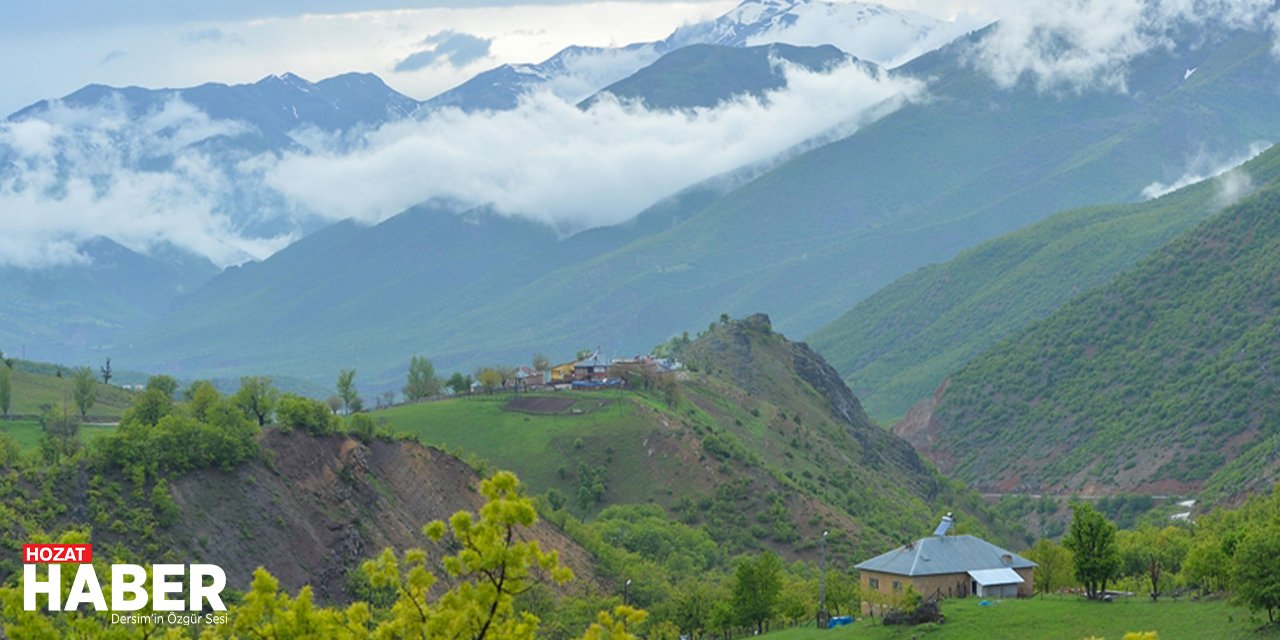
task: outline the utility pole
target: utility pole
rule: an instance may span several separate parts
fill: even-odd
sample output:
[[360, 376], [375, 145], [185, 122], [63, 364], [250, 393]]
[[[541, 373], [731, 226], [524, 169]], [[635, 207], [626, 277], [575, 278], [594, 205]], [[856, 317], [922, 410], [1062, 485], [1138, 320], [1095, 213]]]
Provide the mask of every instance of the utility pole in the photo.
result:
[[820, 546], [820, 580], [819, 609], [817, 615], [817, 627], [822, 629], [828, 618], [825, 607], [825, 593], [826, 555], [825, 550], [828, 531], [823, 531]]
[[623, 604], [628, 606], [629, 602], [629, 587], [633, 581], [631, 579], [627, 579], [624, 585], [624, 599]]

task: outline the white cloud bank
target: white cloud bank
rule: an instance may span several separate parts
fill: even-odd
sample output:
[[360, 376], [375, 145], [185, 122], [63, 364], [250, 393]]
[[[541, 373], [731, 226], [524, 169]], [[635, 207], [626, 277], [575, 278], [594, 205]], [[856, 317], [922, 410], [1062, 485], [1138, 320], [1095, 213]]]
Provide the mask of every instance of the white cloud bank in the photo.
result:
[[0, 239], [0, 264], [38, 267], [84, 260], [74, 251], [77, 243], [100, 234], [141, 252], [165, 241], [198, 253], [223, 266], [266, 256], [288, 243], [290, 236], [257, 238], [238, 227], [230, 209], [237, 193], [255, 189], [265, 194], [255, 202], [284, 202], [272, 215], [299, 219], [306, 216], [376, 223], [424, 201], [441, 198], [473, 205], [492, 204], [500, 213], [536, 219], [566, 232], [624, 221], [657, 200], [698, 181], [774, 157], [815, 138], [847, 134], [860, 125], [922, 95], [921, 83], [871, 74], [852, 64], [821, 73], [787, 68], [788, 86], [759, 100], [746, 98], [691, 112], [649, 111], [639, 106], [603, 100], [585, 112], [548, 92], [529, 96], [516, 110], [467, 114], [446, 109], [421, 120], [398, 121], [353, 139], [330, 140], [311, 132], [299, 132], [313, 151], [234, 159], [208, 155], [198, 142], [245, 132], [244, 124], [214, 120], [177, 98], [142, 118], [126, 118], [120, 105], [97, 109], [54, 108], [41, 120], [0, 124], [0, 204], [6, 232]]
[[1271, 0], [1000, 0], [996, 10], [1000, 19], [992, 34], [975, 49], [973, 62], [1003, 87], [1009, 88], [1029, 77], [1041, 91], [1127, 90], [1128, 64], [1138, 57], [1154, 50], [1173, 48], [1177, 29], [1188, 26], [1219, 25], [1227, 27], [1274, 31], [1280, 23], [1280, 16]]
[[[269, 253], [285, 245], [291, 238], [253, 238], [242, 236], [222, 207], [238, 176], [189, 146], [210, 138], [244, 133], [245, 124], [214, 119], [176, 98], [142, 118], [128, 118], [119, 104], [90, 109], [72, 109], [56, 104], [39, 120], [0, 123], [0, 258], [0, 265], [44, 267], [85, 261], [75, 247], [93, 236], [105, 236], [143, 253], [160, 243], [172, 243], [225, 265]], [[166, 165], [165, 170], [141, 170], [137, 167], [158, 163]]]
[[693, 183], [779, 154], [798, 144], [837, 128], [844, 135], [871, 113], [880, 115], [923, 91], [919, 83], [870, 74], [851, 64], [824, 73], [787, 69], [788, 88], [768, 94], [765, 100], [744, 99], [690, 112], [649, 111], [637, 106], [604, 100], [585, 112], [547, 93], [530, 96], [516, 110], [465, 115], [455, 110], [442, 111], [425, 120], [393, 123], [365, 137], [363, 148], [351, 153], [290, 154], [268, 174], [268, 183], [291, 200], [330, 219], [352, 218], [367, 222], [378, 221], [433, 197], [494, 206], [499, 212], [533, 218], [567, 231], [622, 222], [657, 200]]

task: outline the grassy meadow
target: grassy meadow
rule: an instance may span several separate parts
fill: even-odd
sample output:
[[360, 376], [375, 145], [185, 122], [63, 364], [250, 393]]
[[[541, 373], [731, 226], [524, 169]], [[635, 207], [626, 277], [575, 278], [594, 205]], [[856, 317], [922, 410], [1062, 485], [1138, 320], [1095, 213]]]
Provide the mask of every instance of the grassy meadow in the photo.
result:
[[1110, 604], [1085, 601], [1073, 596], [996, 601], [989, 607], [980, 607], [978, 599], [949, 600], [943, 603], [944, 624], [913, 627], [887, 627], [867, 619], [860, 619], [852, 625], [830, 630], [820, 630], [811, 626], [794, 628], [766, 634], [767, 640], [850, 640], [863, 639], [1004, 640], [1077, 639], [1093, 637], [1120, 640], [1125, 633], [1135, 631], [1157, 631], [1159, 640], [1200, 640], [1269, 639], [1280, 638], [1280, 626], [1258, 631], [1266, 621], [1265, 614], [1258, 618], [1244, 609], [1220, 600], [1193, 602], [1188, 600], [1151, 602], [1141, 598], [1126, 599]]
[[[576, 484], [577, 464], [603, 465], [611, 469], [654, 469], [665, 461], [645, 459], [644, 439], [654, 431], [653, 417], [645, 412], [645, 400], [637, 394], [612, 391], [575, 392], [564, 391], [531, 396], [562, 398], [573, 404], [556, 413], [533, 413], [507, 408], [511, 395], [476, 396], [396, 406], [374, 414], [391, 422], [395, 431], [414, 434], [424, 442], [468, 458], [470, 454], [501, 469], [518, 469], [522, 480], [539, 492], [555, 486], [566, 491]], [[642, 478], [628, 479], [615, 476], [609, 484], [610, 502], [641, 503], [655, 497], [653, 483]]]

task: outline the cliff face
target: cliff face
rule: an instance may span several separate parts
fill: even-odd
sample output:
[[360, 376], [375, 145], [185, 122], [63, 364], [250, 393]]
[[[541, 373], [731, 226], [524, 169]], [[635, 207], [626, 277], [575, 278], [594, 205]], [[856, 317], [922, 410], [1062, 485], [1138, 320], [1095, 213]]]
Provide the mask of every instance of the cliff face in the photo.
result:
[[[270, 430], [262, 438], [269, 462], [252, 462], [229, 473], [212, 470], [193, 473], [172, 482], [172, 493], [181, 513], [173, 530], [174, 552], [185, 562], [209, 562], [224, 567], [230, 588], [246, 589], [257, 566], [265, 566], [290, 592], [310, 583], [320, 601], [343, 602], [349, 599], [348, 573], [384, 548], [424, 547], [434, 561], [449, 552], [422, 536], [422, 527], [431, 520], [446, 519], [459, 510], [478, 511], [484, 500], [478, 492], [479, 476], [459, 460], [438, 450], [410, 442], [374, 442], [367, 445], [343, 436], [313, 437]], [[524, 534], [547, 549], [557, 549], [583, 584], [592, 574], [589, 555], [553, 525], [540, 521]]]

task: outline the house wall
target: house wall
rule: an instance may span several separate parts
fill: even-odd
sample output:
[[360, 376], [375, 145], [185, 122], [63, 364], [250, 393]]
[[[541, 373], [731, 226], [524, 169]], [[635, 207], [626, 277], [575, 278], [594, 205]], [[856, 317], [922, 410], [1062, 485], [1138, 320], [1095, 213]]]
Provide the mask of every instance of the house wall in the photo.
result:
[[[967, 573], [958, 573], [911, 577], [864, 570], [860, 572], [861, 591], [863, 595], [862, 616], [872, 615], [873, 609], [878, 616], [885, 610], [893, 608], [906, 590], [907, 584], [911, 586], [926, 599], [938, 595], [944, 598], [966, 597], [970, 595], [971, 579]], [[1014, 587], [1010, 585], [1010, 590], [1016, 592], [1016, 597], [1029, 597], [1033, 595], [1033, 567], [1015, 570], [1024, 581]], [[1000, 594], [991, 597], [1013, 597], [1013, 594], [1001, 590]], [[896, 581], [900, 583], [901, 591], [895, 591], [892, 584]], [[878, 582], [878, 588], [874, 589], [870, 586], [873, 578]]]
[[1034, 567], [1029, 567], [1015, 570], [1023, 579], [1023, 583], [1018, 585], [1017, 594], [1018, 597], [1030, 597], [1034, 595]]

